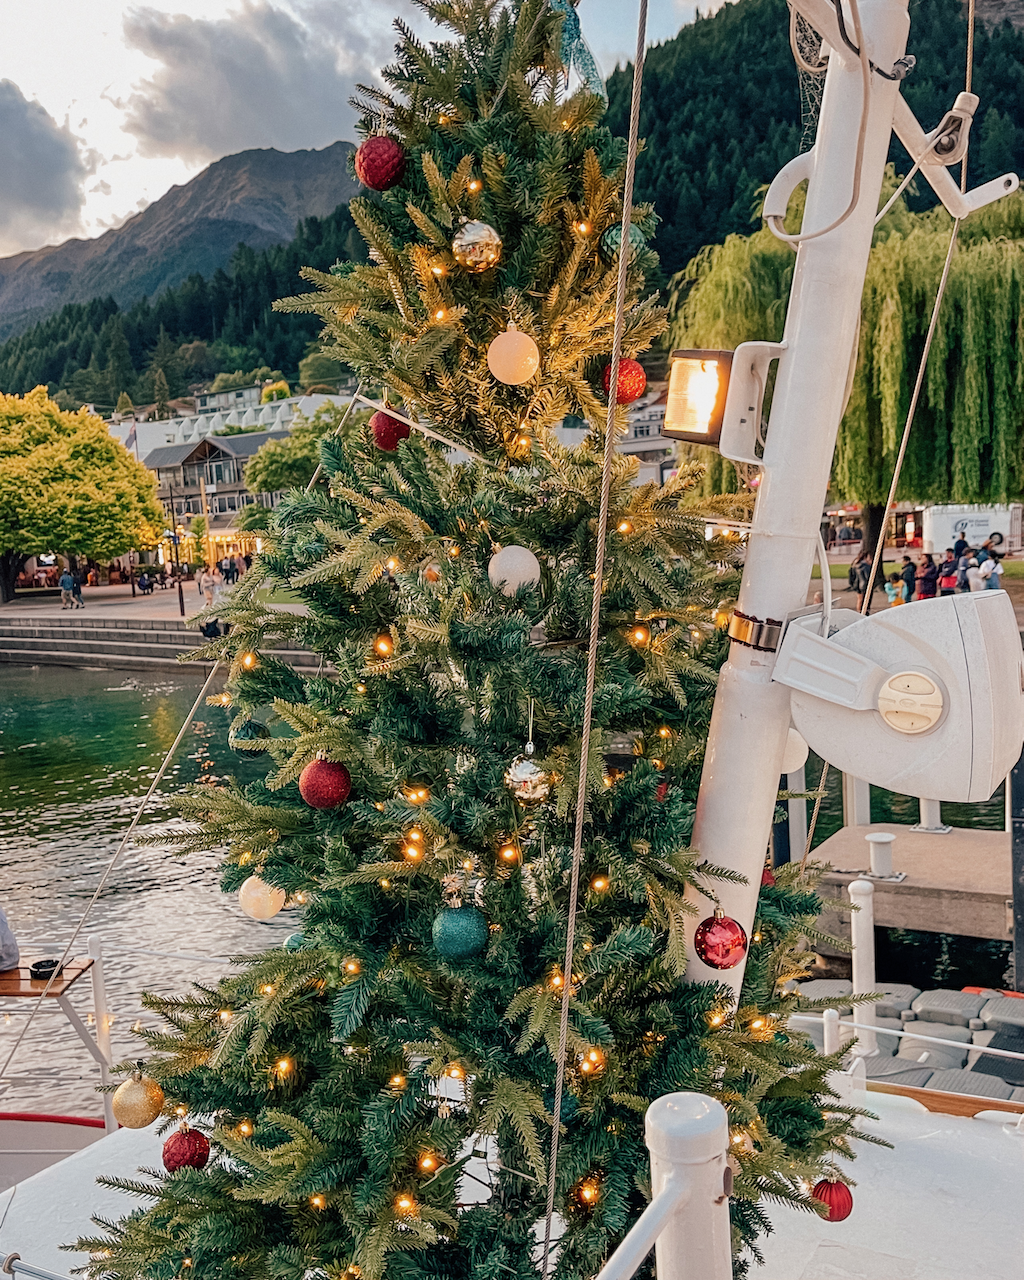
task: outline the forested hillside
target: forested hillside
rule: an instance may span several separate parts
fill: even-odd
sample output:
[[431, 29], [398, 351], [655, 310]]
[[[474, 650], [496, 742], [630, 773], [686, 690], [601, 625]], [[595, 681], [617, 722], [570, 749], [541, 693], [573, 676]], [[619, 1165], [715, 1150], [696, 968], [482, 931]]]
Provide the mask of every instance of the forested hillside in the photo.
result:
[[[757, 193], [800, 148], [802, 128], [798, 79], [788, 42], [788, 11], [784, 0], [741, 0], [683, 28], [677, 37], [649, 51], [641, 127], [647, 142], [637, 168], [637, 199], [653, 201], [662, 220], [654, 244], [661, 257], [663, 281], [682, 268], [704, 247], [753, 230]], [[227, 272], [191, 276], [183, 285], [121, 311], [111, 297], [69, 306], [0, 347], [0, 391], [22, 393], [43, 382], [69, 405], [86, 401], [112, 406], [124, 390], [138, 403], [153, 400], [152, 375], [162, 367], [172, 396], [219, 371], [270, 366], [292, 377], [320, 326], [313, 316], [273, 313], [272, 301], [302, 289], [298, 269], [305, 264], [322, 269], [363, 250], [345, 205], [331, 215], [303, 220], [293, 242], [257, 252], [239, 247]], [[976, 184], [1010, 169], [1024, 170], [1024, 34], [1006, 25], [988, 30], [980, 24], [976, 36], [974, 87], [982, 102], [971, 146], [971, 181]], [[933, 127], [963, 86], [966, 27], [959, 0], [911, 0], [911, 50], [919, 61], [903, 90], [926, 128]], [[610, 124], [625, 135], [631, 68], [610, 77]], [[909, 207], [922, 210], [933, 202], [922, 183]], [[896, 143], [891, 154], [899, 172], [906, 172], [908, 160]]]
[[124, 390], [137, 404], [153, 400], [152, 378], [157, 368], [164, 369], [170, 397], [183, 393], [189, 381], [198, 381], [220, 372], [268, 365], [292, 376], [320, 326], [317, 318], [272, 312], [273, 300], [303, 288], [297, 274], [304, 264], [326, 270], [335, 262], [363, 252], [346, 204], [325, 218], [305, 218], [292, 242], [257, 252], [239, 245], [228, 271], [216, 270], [208, 280], [196, 273], [178, 288], [166, 290], [151, 302], [145, 299], [122, 311], [111, 297], [65, 306], [60, 312], [0, 346], [0, 391], [22, 394], [40, 383], [64, 392], [64, 403], [94, 402], [112, 406]]
[[[655, 244], [667, 276], [681, 269], [703, 246], [721, 242], [729, 233], [750, 233], [758, 192], [800, 148], [802, 127], [798, 78], [788, 41], [788, 13], [785, 0], [740, 0], [682, 29], [677, 37], [651, 50], [647, 56], [640, 132], [647, 142], [637, 164], [637, 197], [654, 203], [662, 222]], [[990, 30], [980, 23], [976, 34], [974, 90], [982, 99], [971, 151], [972, 184], [1024, 166], [1024, 34], [1005, 25]], [[911, 31], [908, 49], [918, 61], [903, 90], [926, 130], [934, 126], [964, 85], [966, 23], [959, 0], [910, 0]], [[609, 79], [610, 123], [616, 132], [626, 134], [632, 67], [618, 70]], [[903, 149], [896, 143], [890, 155], [902, 174], [909, 166]], [[910, 206], [922, 209], [933, 202], [926, 188]]]

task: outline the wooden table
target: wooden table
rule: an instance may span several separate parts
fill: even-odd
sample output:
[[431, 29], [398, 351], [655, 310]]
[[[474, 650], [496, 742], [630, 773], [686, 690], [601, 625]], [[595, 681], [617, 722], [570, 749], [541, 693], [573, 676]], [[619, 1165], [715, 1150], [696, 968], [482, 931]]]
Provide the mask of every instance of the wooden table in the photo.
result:
[[93, 966], [95, 960], [90, 957], [80, 957], [69, 961], [65, 964], [61, 973], [46, 992], [47, 978], [33, 979], [30, 975], [30, 963], [11, 970], [0, 971], [0, 997], [27, 998], [38, 998], [44, 994], [58, 999], [63, 996], [79, 978]]

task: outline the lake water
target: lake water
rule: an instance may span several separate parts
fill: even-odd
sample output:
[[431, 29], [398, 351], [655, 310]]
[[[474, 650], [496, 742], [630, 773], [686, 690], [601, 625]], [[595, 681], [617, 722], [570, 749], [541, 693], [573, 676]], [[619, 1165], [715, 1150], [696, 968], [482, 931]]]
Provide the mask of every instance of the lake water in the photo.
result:
[[[60, 954], [203, 682], [202, 671], [133, 675], [120, 671], [4, 666], [0, 667], [0, 901], [28, 959]], [[216, 959], [277, 945], [298, 926], [293, 913], [285, 912], [266, 925], [248, 919], [219, 888], [215, 854], [178, 859], [161, 846], [128, 847], [93, 911], [74, 952], [84, 956], [88, 934], [96, 934], [103, 944], [115, 1060], [135, 1056], [139, 1043], [130, 1031], [142, 1014], [139, 992], [183, 993], [192, 981], [212, 981], [229, 967]], [[96, 1066], [58, 1007], [48, 1001], [39, 1011], [0, 1088], [0, 1109], [101, 1115]], [[1000, 984], [1007, 944], [879, 929], [878, 975], [927, 985]], [[186, 782], [234, 775], [244, 782], [261, 774], [261, 763], [231, 753], [226, 744], [229, 710], [202, 706], [141, 827], [171, 820], [167, 797]], [[982, 806], [943, 805], [943, 819], [961, 826], [1003, 827], [1002, 793]], [[32, 1006], [28, 1000], [0, 1000], [0, 1068]], [[873, 821], [916, 821], [916, 801], [873, 788]], [[840, 774], [832, 770], [815, 843], [838, 829], [842, 821]], [[85, 1020], [92, 1016], [92, 991], [87, 975], [70, 991], [71, 1002]], [[144, 954], [146, 949], [213, 958], [215, 962]], [[808, 786], [816, 785], [821, 765], [813, 755], [807, 765]]]
[[[60, 955], [204, 680], [202, 670], [136, 675], [118, 671], [0, 666], [0, 900], [27, 959]], [[210, 982], [229, 967], [227, 963], [146, 955], [139, 948], [212, 958], [255, 952], [279, 943], [297, 927], [293, 912], [284, 912], [266, 925], [250, 920], [220, 888], [215, 854], [177, 858], [161, 846], [128, 846], [73, 951], [86, 955], [88, 934], [96, 934], [103, 944], [114, 1060], [135, 1056], [140, 1043], [130, 1032], [139, 1016], [154, 1024], [153, 1014], [142, 1015], [139, 992], [183, 993], [192, 981]], [[100, 1116], [97, 1067], [55, 1002], [40, 1009], [0, 1088], [0, 1109]], [[140, 828], [172, 819], [166, 797], [186, 783], [205, 777], [250, 779], [261, 774], [260, 762], [242, 758], [226, 746], [230, 711], [202, 705]], [[33, 1001], [0, 999], [0, 1064], [2, 1068]], [[84, 1020], [92, 1018], [92, 990], [87, 974], [71, 990], [69, 998]]]

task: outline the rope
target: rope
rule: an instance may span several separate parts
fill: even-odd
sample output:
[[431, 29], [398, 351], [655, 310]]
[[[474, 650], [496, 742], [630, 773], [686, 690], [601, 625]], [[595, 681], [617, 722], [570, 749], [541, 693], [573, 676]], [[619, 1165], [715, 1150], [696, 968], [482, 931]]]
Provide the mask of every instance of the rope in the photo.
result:
[[16, 1054], [34, 1020], [36, 1014], [71, 954], [72, 949], [84, 926], [89, 915], [128, 844], [150, 800], [155, 792], [198, 709], [202, 703], [219, 669], [220, 663], [215, 663], [174, 741], [165, 756], [119, 845], [104, 872], [65, 948], [59, 963], [47, 980], [46, 986], [32, 1005], [30, 1014], [22, 1028], [0, 1071], [0, 1080], [5, 1077]]
[[[630, 255], [623, 251], [619, 256], [607, 417], [588, 651], [570, 887], [559, 1032], [559, 1041], [544, 1235], [542, 1279], [548, 1276], [568, 1035], [569, 994], [571, 990], [587, 789], [587, 782], [600, 629], [600, 618], [612, 471], [616, 453], [615, 418], [618, 379], [624, 323], [625, 298]], [[628, 245], [630, 229], [646, 41], [648, 0], [640, 0], [623, 196], [622, 245]]]
[[[873, 556], [870, 575], [865, 589], [860, 611], [863, 616], [868, 615], [883, 554], [888, 521], [895, 504], [896, 494], [913, 424], [921, 395], [927, 365], [957, 243], [961, 219], [955, 218], [953, 224], [949, 243], [932, 310], [917, 374], [896, 460], [893, 475]], [[965, 79], [965, 90], [970, 93], [973, 77], [974, 40], [975, 30], [975, 0], [969, 0], [967, 45]], [[821, 793], [816, 799], [809, 827], [801, 868], [802, 875], [809, 855], [822, 800]], [[967, 154], [965, 153], [960, 172], [960, 190], [965, 193], [967, 186]], [[825, 761], [818, 789], [823, 792], [829, 772], [829, 764]]]

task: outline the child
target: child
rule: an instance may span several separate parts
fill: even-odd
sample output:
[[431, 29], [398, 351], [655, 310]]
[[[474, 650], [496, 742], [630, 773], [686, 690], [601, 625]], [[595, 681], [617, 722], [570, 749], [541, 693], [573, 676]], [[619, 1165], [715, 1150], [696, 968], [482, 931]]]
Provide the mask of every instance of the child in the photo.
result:
[[904, 603], [904, 584], [901, 574], [894, 572], [889, 577], [888, 581], [884, 584], [886, 595], [891, 607], [895, 607]]

